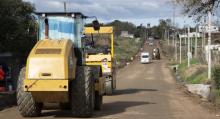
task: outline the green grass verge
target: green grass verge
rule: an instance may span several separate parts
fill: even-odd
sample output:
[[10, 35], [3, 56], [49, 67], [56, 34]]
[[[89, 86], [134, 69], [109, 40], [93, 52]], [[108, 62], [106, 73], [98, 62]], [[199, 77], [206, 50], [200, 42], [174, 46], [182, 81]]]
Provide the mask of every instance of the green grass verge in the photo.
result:
[[187, 83], [194, 84], [199, 84], [203, 83], [203, 84], [207, 82], [207, 69], [199, 69], [197, 72], [186, 78]]
[[215, 104], [219, 106], [220, 106], [220, 89], [216, 89], [213, 91], [212, 92], [214, 96], [213, 98], [215, 98], [211, 100], [214, 101]]
[[215, 95], [214, 100], [215, 104], [219, 107], [220, 107], [220, 65], [215, 65], [212, 69], [212, 80], [213, 78], [212, 82], [213, 80], [215, 85], [214, 88], [215, 88], [214, 92], [211, 92]]
[[[207, 68], [201, 68], [199, 69], [194, 73], [190, 75], [188, 74], [186, 74], [186, 70], [188, 70], [188, 63], [187, 59], [183, 61], [182, 64], [179, 65], [179, 72], [182, 79], [184, 81], [190, 84], [197, 84], [206, 83], [208, 82], [207, 77]], [[191, 66], [193, 65], [195, 66], [200, 64], [198, 60], [194, 58], [192, 59], [191, 60]]]
[[[182, 64], [179, 65], [179, 69], [181, 72], [186, 70], [188, 67], [188, 60], [186, 59], [184, 60], [183, 60]], [[193, 58], [192, 57], [190, 64], [190, 65], [194, 65], [199, 64], [199, 61], [197, 59]]]

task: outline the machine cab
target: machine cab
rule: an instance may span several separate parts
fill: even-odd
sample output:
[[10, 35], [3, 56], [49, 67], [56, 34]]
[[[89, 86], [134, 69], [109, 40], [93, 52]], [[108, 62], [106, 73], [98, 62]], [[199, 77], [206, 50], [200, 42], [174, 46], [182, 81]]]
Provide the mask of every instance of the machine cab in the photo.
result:
[[45, 39], [56, 40], [65, 39], [70, 40], [74, 43], [74, 47], [82, 48], [81, 38], [84, 26], [84, 19], [86, 18], [83, 14], [79, 13], [76, 13], [70, 12], [68, 13], [36, 13], [38, 16], [39, 32], [38, 34], [39, 38], [37, 39], [41, 40]]

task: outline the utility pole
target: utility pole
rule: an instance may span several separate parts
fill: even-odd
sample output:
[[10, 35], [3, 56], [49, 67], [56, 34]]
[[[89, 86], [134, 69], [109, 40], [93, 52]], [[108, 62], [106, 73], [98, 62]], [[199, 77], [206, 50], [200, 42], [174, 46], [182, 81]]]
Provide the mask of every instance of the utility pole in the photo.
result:
[[173, 5], [173, 32], [174, 30], [173, 39], [173, 47], [175, 44], [175, 34], [176, 36], [175, 31], [176, 33], [175, 28], [175, 12], [176, 6], [175, 5], [175, 1], [172, 2], [174, 2]]
[[163, 41], [164, 40], [166, 40], [166, 29], [164, 27], [164, 32], [162, 32]]
[[174, 0], [173, 3], [173, 9], [174, 7], [173, 16], [173, 25], [174, 23], [173, 27], [174, 25], [174, 30], [173, 43], [176, 43], [174, 44], [175, 50], [175, 60], [176, 62], [178, 58], [177, 53], [177, 37], [175, 25], [176, 25], [175, 21], [176, 13], [176, 1]]
[[181, 65], [182, 61], [182, 37], [178, 37], [180, 38], [180, 44], [179, 48], [180, 52], [180, 59], [179, 60]]
[[193, 51], [193, 37], [190, 37], [190, 41], [191, 45], [190, 43], [190, 50], [192, 54]]
[[64, 0], [63, 4], [64, 2], [64, 12], [67, 12], [66, 3]]
[[198, 25], [196, 26], [196, 30], [195, 43], [195, 52], [194, 50], [195, 54], [195, 58], [197, 58], [197, 48], [198, 38], [197, 33], [198, 35]]
[[175, 46], [175, 30], [172, 31], [174, 31], [173, 36], [172, 45]]
[[168, 47], [170, 44], [170, 36], [169, 31], [170, 29], [168, 27]]
[[208, 22], [209, 31], [208, 32], [208, 79], [211, 79], [211, 11], [209, 11], [208, 14], [209, 21]]
[[177, 43], [176, 32], [175, 34], [175, 40], [176, 38], [175, 43], [175, 60], [177, 61], [178, 58], [177, 53]]
[[202, 26], [202, 53], [204, 50], [204, 45], [205, 33], [204, 26]]
[[175, 54], [174, 52], [175, 57], [175, 61], [177, 61], [178, 57], [177, 56], [177, 44], [175, 43], [177, 43], [175, 39], [176, 39], [176, 35], [175, 22], [175, 14], [176, 10], [175, 12], [176, 8], [176, 3], [174, 0], [173, 3], [174, 1], [173, 6], [173, 10], [174, 8], [173, 13], [173, 28], [174, 32], [173, 37], [173, 44], [175, 48]]
[[187, 27], [184, 27], [185, 31], [184, 29], [185, 33], [184, 40], [184, 55], [185, 53], [187, 57], [187, 46], [186, 48], [187, 40]]
[[187, 44], [186, 39], [187, 41], [187, 36], [186, 38], [187, 34], [186, 21], [184, 19], [184, 28], [183, 26], [184, 30], [184, 35], [185, 33], [184, 38], [184, 45], [186, 45]]
[[203, 31], [202, 38], [202, 51], [204, 51], [205, 42], [206, 34], [206, 18], [204, 18], [204, 19], [203, 23], [204, 21], [202, 28], [202, 33]]
[[187, 28], [185, 28], [185, 32], [184, 45], [188, 44], [187, 43]]
[[146, 35], [147, 39], [149, 38], [149, 34], [150, 26], [151, 26], [149, 22], [147, 25], [147, 30], [146, 28], [147, 32], [147, 37]]
[[145, 27], [144, 29], [144, 33], [145, 39], [144, 40], [148, 39], [147, 38], [147, 33], [146, 35], [147, 31]]
[[176, 3], [177, 2], [173, 1], [173, 28], [174, 32], [173, 37], [173, 43], [175, 50], [174, 55], [175, 57], [175, 61], [177, 61], [178, 57], [177, 56], [177, 45], [176, 42], [177, 44], [176, 39], [176, 34], [177, 36], [175, 26], [175, 22], [176, 12], [175, 14], [176, 10]]
[[187, 34], [188, 38], [188, 51], [187, 55], [188, 59], [188, 67], [190, 67], [190, 58], [191, 54], [190, 49], [190, 43], [191, 45], [190, 40], [190, 36], [189, 38], [190, 31], [190, 27], [188, 25], [188, 36]]

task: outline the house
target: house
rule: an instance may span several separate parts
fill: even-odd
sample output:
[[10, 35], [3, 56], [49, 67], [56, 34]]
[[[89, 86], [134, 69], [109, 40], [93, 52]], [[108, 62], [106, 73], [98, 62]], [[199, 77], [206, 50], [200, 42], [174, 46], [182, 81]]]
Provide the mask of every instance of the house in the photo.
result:
[[121, 36], [120, 34], [121, 37], [130, 38], [134, 38], [134, 34], [129, 34], [128, 31], [121, 31]]

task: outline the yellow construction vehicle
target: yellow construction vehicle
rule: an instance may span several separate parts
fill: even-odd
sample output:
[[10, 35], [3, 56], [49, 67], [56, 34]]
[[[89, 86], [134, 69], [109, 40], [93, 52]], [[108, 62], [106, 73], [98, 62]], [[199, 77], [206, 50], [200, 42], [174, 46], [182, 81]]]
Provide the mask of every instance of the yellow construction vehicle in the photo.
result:
[[85, 30], [86, 39], [87, 37], [90, 41], [90, 44], [92, 44], [88, 49], [89, 52], [86, 53], [86, 65], [91, 66], [100, 66], [102, 71], [101, 73], [105, 78], [105, 94], [107, 95], [111, 95], [116, 88], [116, 61], [114, 55], [114, 38], [113, 27], [108, 27], [100, 27], [100, 30], [96, 31], [92, 28], [94, 27], [86, 27]]
[[[86, 18], [83, 14], [70, 12], [68, 13], [37, 13], [38, 17], [39, 29], [39, 40], [30, 53], [28, 57], [26, 67], [22, 68], [20, 72], [19, 79], [17, 85], [17, 102], [19, 111], [22, 116], [26, 117], [35, 116], [39, 116], [43, 107], [44, 103], [60, 103], [60, 107], [69, 106], [72, 112], [73, 116], [82, 117], [88, 117], [92, 116], [93, 110], [96, 109], [100, 109], [102, 104], [102, 96], [105, 92], [104, 88], [104, 79], [100, 73], [102, 69], [98, 66], [87, 65], [86, 60], [86, 54], [84, 48], [84, 44], [82, 35], [84, 28], [84, 19]], [[99, 25], [97, 19], [93, 22], [95, 30], [99, 30]]]

